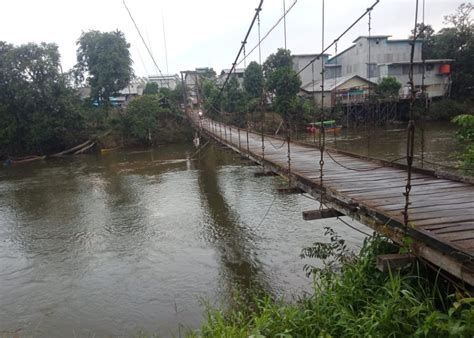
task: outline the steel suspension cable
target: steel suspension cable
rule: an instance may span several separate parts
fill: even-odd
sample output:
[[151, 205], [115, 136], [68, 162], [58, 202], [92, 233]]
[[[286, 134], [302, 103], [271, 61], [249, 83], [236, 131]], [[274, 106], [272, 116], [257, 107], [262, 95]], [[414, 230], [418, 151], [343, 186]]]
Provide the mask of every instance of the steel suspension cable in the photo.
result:
[[407, 159], [407, 182], [405, 188], [405, 203], [403, 215], [404, 215], [404, 224], [407, 228], [409, 224], [409, 218], [408, 211], [410, 204], [410, 194], [412, 186], [411, 185], [412, 168], [414, 152], [414, 138], [415, 134], [414, 115], [414, 106], [416, 98], [416, 91], [414, 81], [414, 59], [415, 47], [417, 36], [417, 31], [418, 9], [419, 0], [416, 0], [415, 11], [415, 20], [414, 31], [411, 49], [410, 58], [409, 83], [411, 88], [410, 107], [409, 116], [410, 114], [407, 130], [407, 145], [406, 149]]
[[283, 12], [284, 30], [284, 48], [287, 49], [287, 34], [286, 17], [286, 7], [285, 0], [283, 0]]
[[[260, 100], [259, 104], [261, 112], [261, 138], [262, 160], [262, 171], [266, 170], [265, 169], [265, 144], [264, 133], [265, 113], [263, 107], [264, 93], [264, 92], [263, 88], [260, 96]], [[259, 41], [258, 47], [259, 51], [259, 64], [261, 67], [261, 46], [260, 41], [261, 27], [260, 14], [258, 11], [257, 16], [258, 35]]]
[[163, 75], [154, 57], [144, 39], [139, 28], [134, 19], [125, 1], [126, 0], [122, 0], [123, 4], [129, 15], [129, 16], [133, 23], [144, 45], [154, 64], [157, 69], [162, 77], [163, 77]]
[[[290, 6], [285, 12], [277, 21], [267, 32], [263, 37], [264, 38], [260, 38], [260, 33], [258, 39], [258, 43], [248, 52], [244, 59], [242, 59], [236, 64], [239, 65], [243, 62], [245, 58], [249, 57], [261, 44], [270, 34], [281, 22], [284, 18], [290, 12], [297, 2], [297, 0], [294, 0], [294, 1]], [[260, 49], [259, 52], [259, 62], [261, 65], [261, 58]]]
[[218, 96], [218, 100], [220, 98], [225, 87], [231, 75], [237, 64], [237, 62], [243, 50], [252, 29], [259, 14], [262, 9], [263, 1], [265, 0], [260, 0], [259, 6], [255, 10], [256, 12], [252, 20], [244, 39], [241, 44], [241, 46], [233, 63], [230, 71], [224, 82], [223, 86], [222, 86]]
[[[425, 141], [424, 125], [423, 120], [424, 116], [426, 116], [428, 112], [428, 99], [427, 94], [425, 91], [425, 66], [426, 68], [425, 61], [424, 48], [425, 42], [424, 44], [425, 39], [422, 39], [421, 44], [422, 69], [422, 82], [421, 87], [422, 93], [422, 97], [424, 101], [423, 110], [423, 114], [422, 114], [419, 122], [419, 126], [421, 134], [421, 165], [422, 169], [424, 166]], [[422, 5], [422, 30], [425, 31], [425, 0], [423, 0]]]
[[[319, 140], [320, 158], [319, 164], [320, 166], [320, 210], [324, 209], [323, 208], [323, 194], [324, 196], [323, 187], [323, 180], [324, 172], [323, 174], [324, 164], [324, 158], [325, 138], [324, 115], [324, 97], [325, 99], [324, 90], [324, 75], [325, 77], [324, 59], [325, 58], [321, 57], [321, 103], [320, 126]], [[322, 50], [324, 50], [324, 33], [325, 25], [325, 0], [322, 0]]]

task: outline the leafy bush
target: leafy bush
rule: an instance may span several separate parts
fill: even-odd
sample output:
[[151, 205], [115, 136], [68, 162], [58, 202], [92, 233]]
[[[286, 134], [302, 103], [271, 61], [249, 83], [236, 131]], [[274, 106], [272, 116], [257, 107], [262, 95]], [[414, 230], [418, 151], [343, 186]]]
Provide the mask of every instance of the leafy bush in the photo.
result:
[[464, 146], [464, 150], [461, 156], [461, 163], [464, 168], [474, 168], [474, 115], [462, 114], [464, 115], [459, 115], [454, 118], [453, 122], [457, 124], [461, 127], [457, 134], [457, 138]]
[[472, 105], [469, 101], [465, 102], [457, 100], [449, 99], [443, 99], [432, 102], [427, 116], [424, 116], [423, 119], [428, 120], [433, 120], [448, 121], [454, 118], [455, 116], [468, 113], [472, 110]]
[[383, 97], [388, 98], [398, 98], [399, 92], [401, 88], [401, 84], [395, 77], [391, 76], [387, 76], [382, 79], [378, 84], [376, 88], [376, 93]]
[[378, 237], [366, 241], [356, 261], [346, 258], [344, 242], [333, 233], [329, 233], [333, 240], [325, 245], [316, 245], [313, 249], [306, 249], [302, 254], [327, 259], [332, 255], [342, 265], [336, 270], [333, 265], [315, 271], [314, 294], [295, 303], [286, 303], [273, 299], [269, 296], [255, 298], [253, 305], [226, 311], [209, 309], [207, 319], [199, 332], [191, 332], [188, 336], [219, 337], [314, 337], [371, 336], [375, 337], [434, 336], [440, 337], [455, 336], [471, 337], [474, 333], [474, 317], [473, 298], [461, 298], [457, 299], [444, 293], [433, 283], [424, 278], [415, 265], [411, 274], [403, 276], [399, 273], [384, 274], [375, 269], [375, 259], [378, 254], [385, 252], [388, 242]]

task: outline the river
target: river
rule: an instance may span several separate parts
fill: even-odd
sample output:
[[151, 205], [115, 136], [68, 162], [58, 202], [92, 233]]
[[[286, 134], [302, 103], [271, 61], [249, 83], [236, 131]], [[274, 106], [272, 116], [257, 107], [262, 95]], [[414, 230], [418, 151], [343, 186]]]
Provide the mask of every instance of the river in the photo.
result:
[[[123, 150], [103, 155], [84, 155], [31, 163], [0, 169], [0, 334], [53, 337], [76, 336], [132, 336], [140, 332], [156, 333], [162, 336], [182, 335], [186, 330], [199, 327], [204, 315], [203, 303], [214, 305], [228, 305], [238, 290], [264, 290], [275, 296], [289, 299], [311, 290], [311, 280], [304, 275], [303, 264], [307, 262], [299, 257], [302, 248], [324, 239], [324, 226], [332, 226], [354, 251], [360, 247], [364, 236], [334, 219], [306, 222], [301, 219], [301, 211], [317, 208], [316, 202], [301, 195], [278, 195], [275, 188], [286, 184], [278, 177], [255, 178], [254, 174], [259, 168], [216, 146], [209, 146], [197, 160], [188, 160], [193, 148], [187, 145], [158, 146], [151, 150]], [[404, 149], [403, 127], [374, 131], [369, 155], [389, 158]], [[432, 125], [428, 130], [427, 155], [431, 159], [450, 158], [456, 147], [451, 126]], [[335, 144], [338, 148], [365, 153], [367, 144], [360, 130], [339, 134]]]

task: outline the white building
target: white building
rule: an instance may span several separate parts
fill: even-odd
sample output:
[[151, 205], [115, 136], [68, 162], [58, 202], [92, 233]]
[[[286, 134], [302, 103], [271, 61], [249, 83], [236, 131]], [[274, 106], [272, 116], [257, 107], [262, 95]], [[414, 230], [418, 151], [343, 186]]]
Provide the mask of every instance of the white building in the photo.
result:
[[[236, 68], [232, 73], [231, 77], [236, 77], [240, 87], [242, 88], [244, 79], [245, 68]], [[223, 69], [220, 74], [218, 78], [217, 83], [219, 85], [223, 85], [231, 70], [232, 69]]]
[[[413, 41], [409, 39], [389, 39], [389, 35], [380, 35], [376, 36], [361, 36], [354, 40], [354, 44], [337, 55], [328, 59], [324, 54], [325, 64], [325, 79], [346, 78], [356, 75], [373, 83], [379, 83], [384, 77], [393, 76], [402, 84], [401, 97], [403, 98], [403, 93], [407, 93], [411, 48]], [[415, 87], [420, 91], [423, 80], [423, 66], [424, 68], [424, 86], [425, 92], [430, 98], [448, 95], [451, 81], [450, 74], [452, 59], [422, 60], [422, 41], [415, 41], [414, 60], [414, 79]], [[315, 61], [313, 66], [307, 67], [300, 75], [302, 82], [302, 88], [309, 89], [308, 85], [313, 82], [313, 75], [318, 82], [321, 78], [321, 61]], [[295, 55], [293, 59], [294, 70], [299, 71], [318, 54], [304, 56]]]
[[168, 88], [172, 90], [176, 88], [177, 85], [180, 81], [179, 76], [176, 74], [166, 74], [162, 75], [152, 75], [148, 76], [148, 82], [150, 82], [158, 84], [159, 88]]
[[201, 88], [200, 88], [203, 77], [208, 78], [213, 78], [210, 74], [215, 74], [212, 68], [197, 68], [194, 70], [181, 71], [181, 76], [184, 83], [185, 88], [186, 92], [186, 96], [187, 96], [190, 104], [195, 105], [199, 104], [201, 100], [200, 95]]

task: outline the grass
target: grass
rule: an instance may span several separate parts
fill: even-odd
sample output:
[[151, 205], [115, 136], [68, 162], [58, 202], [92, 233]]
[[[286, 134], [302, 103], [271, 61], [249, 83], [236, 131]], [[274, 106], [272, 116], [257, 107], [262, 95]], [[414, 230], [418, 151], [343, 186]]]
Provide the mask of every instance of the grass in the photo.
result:
[[[331, 242], [321, 248], [321, 243], [316, 243], [315, 247], [303, 251], [303, 255], [324, 258], [325, 266], [321, 269], [307, 269], [314, 277], [314, 294], [293, 303], [286, 303], [268, 296], [255, 297], [251, 303], [243, 301], [237, 306], [227, 310], [211, 308], [207, 309], [207, 318], [200, 330], [188, 333], [189, 337], [338, 337], [344, 336], [401, 337], [409, 336], [458, 337], [474, 337], [474, 298], [468, 298], [440, 281], [435, 274], [428, 279], [426, 273], [416, 264], [409, 272], [384, 274], [375, 269], [375, 258], [379, 254], [387, 251], [387, 241], [377, 237], [366, 242], [356, 259], [341, 255], [341, 250], [345, 249], [344, 241], [331, 232]], [[336, 269], [336, 261], [341, 263]]]

